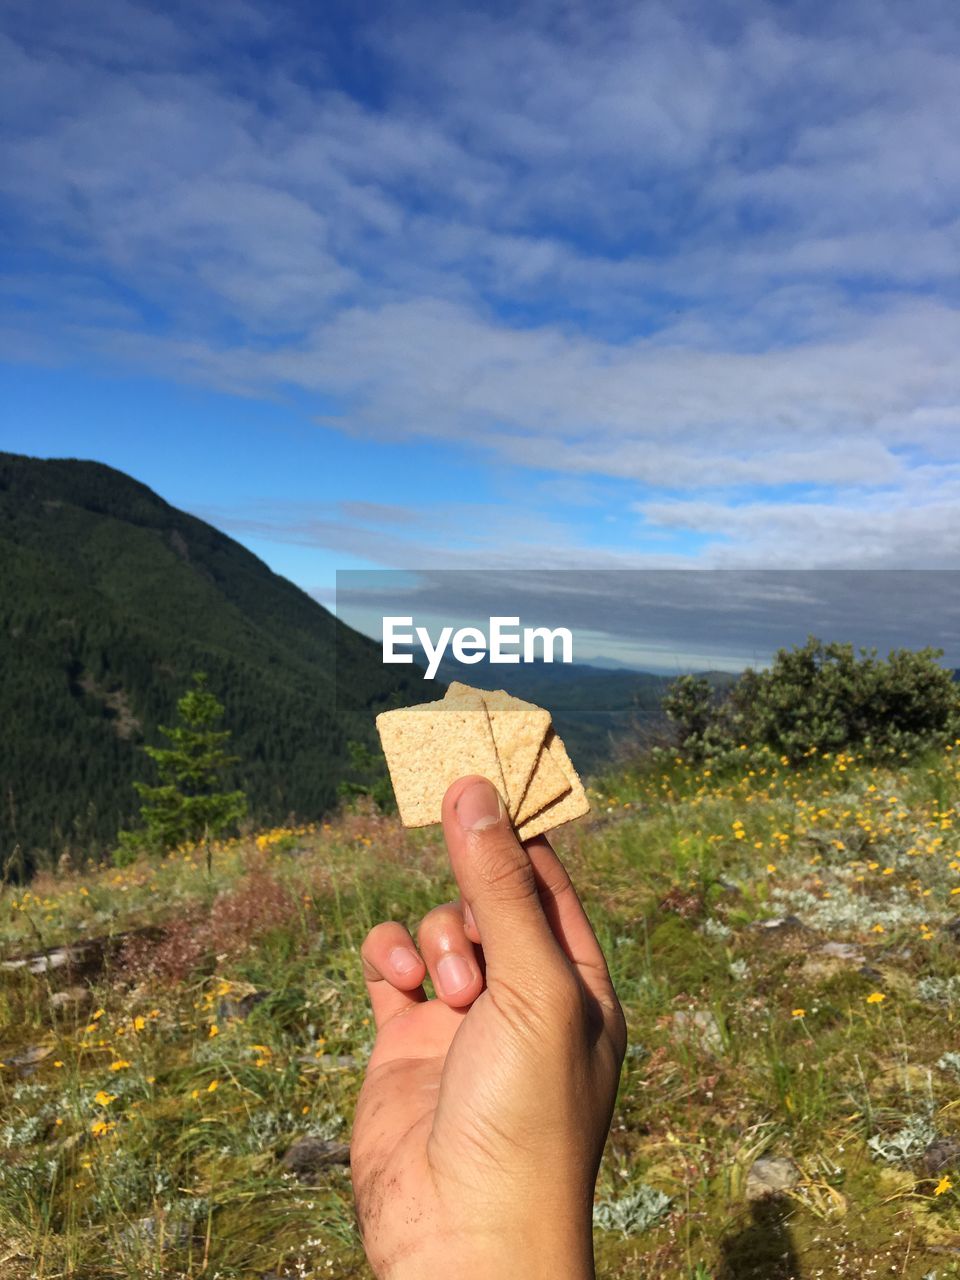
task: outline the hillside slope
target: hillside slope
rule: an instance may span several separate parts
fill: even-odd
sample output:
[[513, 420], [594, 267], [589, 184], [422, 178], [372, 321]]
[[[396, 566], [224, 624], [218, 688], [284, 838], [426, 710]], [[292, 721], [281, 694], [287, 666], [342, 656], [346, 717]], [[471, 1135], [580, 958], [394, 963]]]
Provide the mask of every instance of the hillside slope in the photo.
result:
[[316, 818], [335, 801], [351, 738], [371, 739], [374, 714], [384, 706], [421, 700], [432, 692], [411, 669], [382, 667], [377, 645], [340, 624], [328, 611], [225, 534], [169, 505], [144, 485], [103, 464], [72, 460], [40, 460], [0, 452], [0, 715], [3, 727], [0, 761], [0, 860], [6, 862], [19, 844], [28, 869], [35, 849], [107, 845], [138, 808], [132, 780], [152, 776], [140, 744], [158, 741], [157, 724], [169, 722], [194, 670], [204, 668], [223, 703], [239, 761], [231, 782], [247, 789], [256, 821], [267, 824], [287, 817]]
[[[591, 817], [558, 832], [554, 841], [602, 944], [628, 1024], [628, 1052], [597, 1184], [594, 1239], [597, 1280], [865, 1280], [957, 1280], [960, 1251], [960, 918], [956, 914], [960, 881], [960, 756], [953, 748], [880, 767], [846, 754], [812, 760], [802, 769], [735, 759], [723, 772], [649, 762], [596, 780]], [[438, 828], [409, 830], [362, 804], [310, 829], [265, 832], [218, 848], [209, 877], [203, 853], [37, 878], [30, 888], [5, 893], [0, 928], [0, 1255], [3, 1280], [134, 1280], [191, 1275], [234, 1280], [271, 1276], [373, 1280], [356, 1226], [347, 1146], [375, 1033], [359, 949], [369, 926], [390, 917], [411, 928], [450, 894], [450, 863]]]

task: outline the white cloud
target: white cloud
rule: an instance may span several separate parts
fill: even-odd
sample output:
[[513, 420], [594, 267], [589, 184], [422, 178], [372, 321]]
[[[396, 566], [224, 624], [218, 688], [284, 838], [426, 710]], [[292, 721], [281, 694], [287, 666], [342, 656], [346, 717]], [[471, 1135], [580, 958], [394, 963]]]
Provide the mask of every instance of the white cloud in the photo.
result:
[[[313, 395], [319, 416], [360, 439], [453, 440], [507, 465], [579, 478], [610, 477], [634, 483], [646, 523], [720, 541], [703, 555], [879, 559], [897, 554], [939, 560], [960, 554], [937, 487], [916, 485], [918, 468], [954, 458], [960, 418], [960, 297], [955, 270], [960, 243], [960, 142], [954, 124], [960, 25], [933, 0], [909, 7], [855, 3], [802, 15], [758, 0], [724, 14], [710, 4], [526, 5], [498, 17], [472, 10], [379, 12], [352, 34], [377, 96], [353, 87], [325, 14], [299, 29], [291, 12], [260, 4], [150, 7], [123, 0], [35, 8], [14, 0], [1, 49], [13, 110], [0, 173], [13, 227], [56, 286], [7, 311], [21, 357], [91, 357], [248, 395]], [[800, 485], [815, 489], [815, 503], [784, 505], [774, 490]]]

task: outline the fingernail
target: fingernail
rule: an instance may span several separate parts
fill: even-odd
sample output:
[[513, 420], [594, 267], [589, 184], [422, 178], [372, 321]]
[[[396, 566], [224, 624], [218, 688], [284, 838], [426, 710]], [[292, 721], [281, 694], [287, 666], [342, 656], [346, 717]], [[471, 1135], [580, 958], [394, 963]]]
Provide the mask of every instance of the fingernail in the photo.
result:
[[455, 995], [461, 991], [472, 981], [473, 971], [465, 958], [454, 953], [447, 953], [439, 961], [437, 967], [437, 978], [443, 994], [450, 996]]
[[406, 975], [414, 971], [420, 964], [419, 959], [410, 949], [398, 946], [391, 951], [389, 959], [392, 966], [399, 975]]
[[463, 829], [475, 831], [484, 829], [498, 822], [502, 815], [502, 806], [498, 792], [489, 781], [483, 779], [469, 785], [462, 793], [456, 803], [456, 811], [458, 820]]
[[463, 916], [465, 926], [475, 929], [477, 928], [474, 916], [469, 904], [463, 902]]

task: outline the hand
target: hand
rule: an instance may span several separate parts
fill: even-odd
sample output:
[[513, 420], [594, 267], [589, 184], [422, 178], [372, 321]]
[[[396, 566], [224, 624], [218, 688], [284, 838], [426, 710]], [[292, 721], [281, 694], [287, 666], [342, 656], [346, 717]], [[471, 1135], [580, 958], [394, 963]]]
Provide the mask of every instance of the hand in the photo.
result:
[[[593, 1277], [592, 1206], [596, 1177], [613, 1110], [626, 1044], [625, 1022], [601, 949], [566, 872], [545, 838], [519, 844], [494, 786], [473, 776], [452, 784], [443, 801], [443, 831], [462, 901], [433, 908], [419, 925], [417, 949], [404, 925], [389, 921], [373, 927], [362, 946], [364, 972], [377, 1030], [352, 1133], [351, 1156], [357, 1215], [369, 1262], [380, 1280], [502, 1279], [506, 1277], [584, 1280]], [[428, 1000], [421, 984], [428, 969], [438, 996]]]

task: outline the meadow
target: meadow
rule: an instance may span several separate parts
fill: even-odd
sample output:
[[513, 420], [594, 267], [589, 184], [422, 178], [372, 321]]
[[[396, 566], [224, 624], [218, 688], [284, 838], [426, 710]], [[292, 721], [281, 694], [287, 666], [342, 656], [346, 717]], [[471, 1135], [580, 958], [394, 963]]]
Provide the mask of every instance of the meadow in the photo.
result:
[[[803, 768], [744, 760], [718, 772], [674, 762], [628, 768], [593, 781], [591, 817], [556, 838], [607, 955], [628, 1020], [630, 1043], [597, 1189], [595, 1232], [598, 1275], [607, 1279], [772, 1280], [889, 1276], [933, 1280], [960, 1274], [960, 751], [960, 747], [880, 767], [846, 754], [809, 759]], [[410, 924], [455, 891], [438, 831], [410, 831], [361, 803], [320, 826], [265, 831], [217, 846], [209, 878], [199, 849], [125, 867], [60, 868], [0, 897], [0, 1274], [6, 1280], [131, 1280], [135, 1277], [370, 1277], [354, 1225], [347, 1144], [372, 1033], [358, 951], [368, 927], [388, 917]]]

